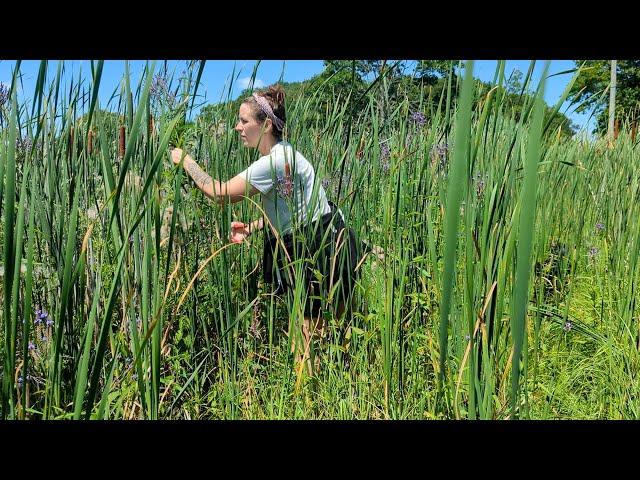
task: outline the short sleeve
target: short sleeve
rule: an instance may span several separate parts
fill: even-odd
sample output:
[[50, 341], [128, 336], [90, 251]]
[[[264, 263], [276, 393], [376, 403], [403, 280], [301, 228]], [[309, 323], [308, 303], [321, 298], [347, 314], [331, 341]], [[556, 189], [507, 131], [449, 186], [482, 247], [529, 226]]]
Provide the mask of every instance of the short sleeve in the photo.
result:
[[243, 178], [263, 194], [266, 194], [273, 188], [276, 168], [275, 161], [276, 160], [269, 155], [261, 157], [253, 163], [245, 170], [238, 175]]

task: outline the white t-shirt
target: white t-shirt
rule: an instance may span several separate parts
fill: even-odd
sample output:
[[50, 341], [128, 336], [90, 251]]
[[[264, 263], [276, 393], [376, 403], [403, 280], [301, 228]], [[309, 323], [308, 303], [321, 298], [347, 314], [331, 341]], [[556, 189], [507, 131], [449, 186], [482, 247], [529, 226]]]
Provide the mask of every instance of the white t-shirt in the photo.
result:
[[[269, 220], [280, 233], [286, 233], [290, 231], [293, 225], [306, 225], [310, 216], [313, 221], [319, 220], [320, 216], [332, 212], [324, 190], [320, 182], [316, 182], [315, 170], [308, 160], [288, 143], [282, 141], [273, 146], [269, 154], [261, 157], [239, 175], [261, 192], [262, 196], [262, 205]], [[290, 182], [287, 182], [285, 163], [289, 163]]]

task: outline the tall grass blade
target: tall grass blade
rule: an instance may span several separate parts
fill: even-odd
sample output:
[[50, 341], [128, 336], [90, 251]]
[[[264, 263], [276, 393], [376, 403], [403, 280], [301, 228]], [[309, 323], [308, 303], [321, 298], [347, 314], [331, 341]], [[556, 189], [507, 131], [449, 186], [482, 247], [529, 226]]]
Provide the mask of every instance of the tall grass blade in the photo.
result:
[[544, 109], [543, 101], [544, 89], [549, 63], [547, 62], [545, 66], [535, 103], [531, 128], [527, 146], [527, 153], [525, 161], [523, 185], [520, 200], [521, 204], [518, 232], [518, 239], [511, 325], [514, 349], [512, 365], [511, 386], [511, 405], [513, 418], [516, 418], [519, 395], [520, 363], [526, 327], [526, 316], [528, 304], [529, 281], [536, 209], [536, 199], [538, 180], [538, 164], [540, 157], [540, 147]]

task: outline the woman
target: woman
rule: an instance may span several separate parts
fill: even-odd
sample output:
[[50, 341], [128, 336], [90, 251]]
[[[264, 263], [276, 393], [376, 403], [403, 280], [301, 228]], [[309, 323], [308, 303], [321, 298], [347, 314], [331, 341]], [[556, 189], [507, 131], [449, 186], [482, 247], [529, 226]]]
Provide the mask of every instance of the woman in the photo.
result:
[[239, 201], [260, 192], [265, 216], [247, 224], [240, 222], [231, 222], [231, 242], [241, 243], [255, 231], [263, 229], [267, 220], [263, 258], [263, 271], [265, 282], [276, 284], [275, 293], [293, 293], [296, 278], [301, 276], [307, 295], [302, 332], [304, 339], [304, 358], [308, 358], [311, 337], [324, 334], [325, 323], [321, 309], [321, 298], [328, 299], [337, 306], [335, 313], [339, 320], [351, 298], [355, 284], [356, 268], [365, 252], [352, 229], [345, 228], [342, 212], [330, 204], [310, 162], [282, 138], [286, 119], [283, 88], [279, 85], [273, 85], [245, 99], [239, 109], [239, 120], [235, 128], [245, 146], [258, 149], [262, 156], [241, 173], [224, 183], [213, 179], [189, 156], [180, 149], [173, 149], [171, 154], [174, 164], [183, 163], [183, 167], [203, 193], [219, 203]]

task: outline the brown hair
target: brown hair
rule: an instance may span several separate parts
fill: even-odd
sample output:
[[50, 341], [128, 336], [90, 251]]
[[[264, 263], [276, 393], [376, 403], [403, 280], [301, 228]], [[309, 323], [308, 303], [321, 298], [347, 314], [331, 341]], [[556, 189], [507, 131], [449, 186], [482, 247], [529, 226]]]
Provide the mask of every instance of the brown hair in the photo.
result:
[[[267, 89], [257, 90], [255, 93], [265, 98], [271, 107], [275, 116], [283, 121], [283, 123], [286, 123], [285, 105], [285, 93], [283, 87], [279, 84], [275, 84], [265, 88]], [[249, 96], [242, 102], [250, 105], [254, 113], [256, 120], [262, 123], [267, 119], [267, 115], [260, 107], [253, 96]], [[278, 141], [282, 140], [282, 130], [278, 129], [275, 124], [272, 123], [273, 127], [273, 133]]]

